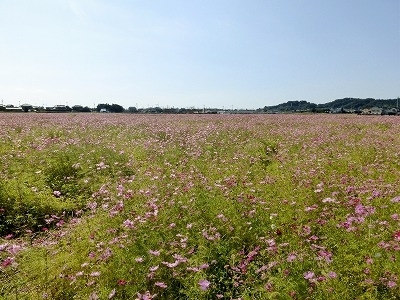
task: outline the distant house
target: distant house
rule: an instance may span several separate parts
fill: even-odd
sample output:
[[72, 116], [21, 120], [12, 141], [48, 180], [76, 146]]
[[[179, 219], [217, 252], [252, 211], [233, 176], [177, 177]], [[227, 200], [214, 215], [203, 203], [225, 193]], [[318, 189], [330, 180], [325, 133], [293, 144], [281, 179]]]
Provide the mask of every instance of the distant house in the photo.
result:
[[72, 109], [68, 106], [62, 105], [58, 105], [51, 107], [47, 107], [45, 108], [45, 112], [58, 112], [56, 113], [63, 112], [70, 112], [71, 110]]
[[108, 112], [107, 109], [103, 108], [101, 110], [100, 108], [100, 113], [107, 113]]
[[13, 107], [7, 106], [5, 110], [7, 112], [23, 112], [23, 109], [20, 107]]
[[397, 115], [398, 111], [397, 108], [387, 108], [389, 109], [384, 109], [382, 113], [382, 114], [387, 115]]
[[382, 113], [382, 108], [376, 107], [372, 107], [370, 110], [372, 115], [381, 115]]
[[344, 112], [343, 111], [342, 107], [338, 108], [332, 108], [330, 109], [330, 113], [336, 114], [340, 113]]
[[377, 107], [373, 107], [371, 108], [367, 108], [363, 109], [361, 113], [364, 115], [381, 115], [383, 110], [382, 109], [382, 108]]
[[370, 109], [365, 108], [361, 110], [361, 114], [363, 115], [367, 115], [371, 114], [371, 113]]
[[70, 108], [64, 105], [57, 105], [53, 107], [53, 110], [56, 111], [69, 111], [70, 109]]

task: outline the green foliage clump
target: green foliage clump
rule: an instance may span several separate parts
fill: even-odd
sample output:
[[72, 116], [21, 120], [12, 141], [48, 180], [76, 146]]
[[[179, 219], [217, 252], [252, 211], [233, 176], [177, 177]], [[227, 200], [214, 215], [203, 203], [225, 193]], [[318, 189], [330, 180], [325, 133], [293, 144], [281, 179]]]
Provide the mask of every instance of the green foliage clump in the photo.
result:
[[70, 201], [55, 197], [49, 193], [36, 191], [15, 179], [4, 182], [0, 182], [0, 235], [13, 234], [15, 237], [28, 231], [37, 231], [47, 227], [46, 219], [51, 217], [51, 215], [59, 215], [71, 213], [76, 206], [76, 204]]

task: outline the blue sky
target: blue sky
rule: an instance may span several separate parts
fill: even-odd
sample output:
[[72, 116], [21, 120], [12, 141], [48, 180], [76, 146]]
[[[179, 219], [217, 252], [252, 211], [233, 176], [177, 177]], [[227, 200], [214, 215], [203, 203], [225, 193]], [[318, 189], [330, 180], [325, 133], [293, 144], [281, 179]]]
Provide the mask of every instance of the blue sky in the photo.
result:
[[396, 98], [400, 96], [400, 0], [390, 0], [177, 0], [161, 1], [141, 0], [0, 0], [0, 97], [4, 104], [30, 103], [34, 105], [79, 104], [91, 107], [100, 103], [117, 103], [127, 108], [131, 106], [257, 108], [293, 100], [305, 100], [316, 103], [323, 103], [345, 97]]

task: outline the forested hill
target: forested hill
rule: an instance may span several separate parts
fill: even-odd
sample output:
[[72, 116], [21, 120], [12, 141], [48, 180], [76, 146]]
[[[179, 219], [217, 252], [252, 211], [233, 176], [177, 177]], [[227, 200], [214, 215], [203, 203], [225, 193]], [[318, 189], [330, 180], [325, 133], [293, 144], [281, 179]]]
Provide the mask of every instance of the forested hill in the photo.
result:
[[304, 100], [300, 100], [302, 101], [290, 101], [274, 106], [266, 106], [264, 107], [264, 111], [310, 111], [317, 108], [318, 105], [313, 103], [308, 102]]
[[318, 107], [325, 108], [331, 108], [335, 109], [339, 108], [361, 110], [361, 109], [374, 107], [387, 108], [397, 107], [397, 99], [378, 99], [368, 98], [364, 99], [354, 98], [342, 98], [344, 99], [339, 99], [323, 104], [318, 105]]
[[265, 106], [263, 111], [304, 111], [327, 110], [343, 109], [354, 110], [361, 110], [367, 108], [375, 107], [384, 108], [393, 108], [397, 107], [398, 103], [398, 99], [380, 99], [368, 98], [364, 99], [354, 98], [345, 98], [341, 99], [337, 99], [331, 102], [323, 104], [317, 104], [308, 102], [304, 100], [296, 101], [290, 101], [274, 106]]

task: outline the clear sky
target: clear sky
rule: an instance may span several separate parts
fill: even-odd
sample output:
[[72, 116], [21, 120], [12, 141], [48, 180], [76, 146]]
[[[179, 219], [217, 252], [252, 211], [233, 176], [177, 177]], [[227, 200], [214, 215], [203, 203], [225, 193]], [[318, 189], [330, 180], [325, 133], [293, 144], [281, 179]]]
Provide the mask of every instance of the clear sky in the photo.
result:
[[6, 104], [56, 105], [60, 104], [92, 106], [102, 103], [117, 103], [127, 108], [131, 106], [257, 108], [293, 100], [305, 100], [316, 103], [325, 103], [338, 98], [351, 97], [396, 98], [400, 96], [400, 0], [143, 0], [0, 0], [0, 99]]

